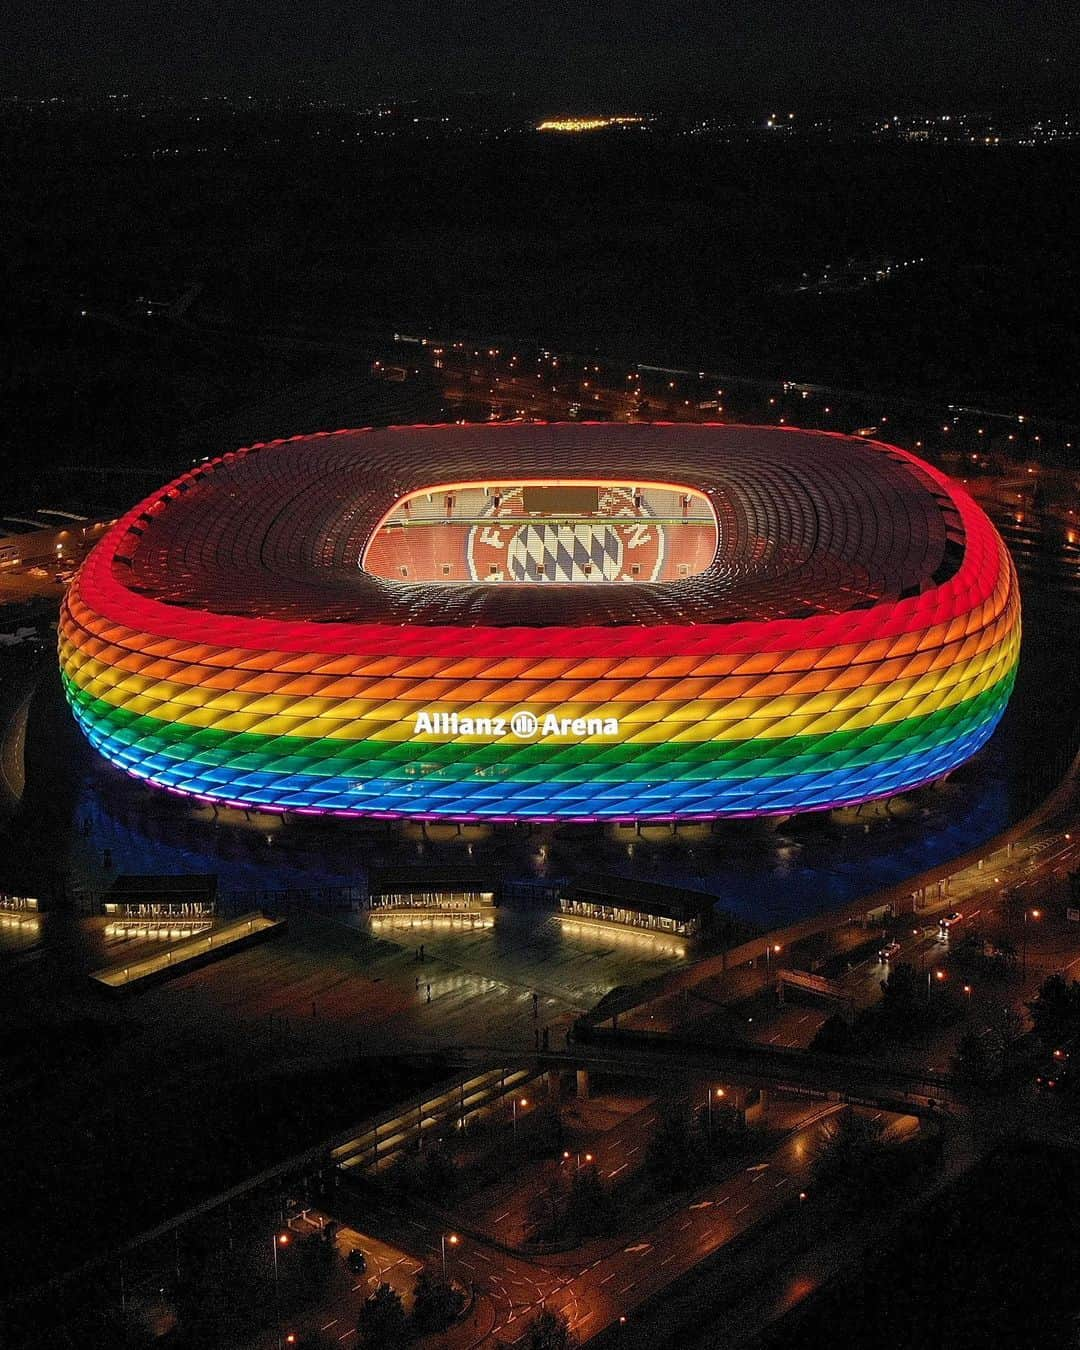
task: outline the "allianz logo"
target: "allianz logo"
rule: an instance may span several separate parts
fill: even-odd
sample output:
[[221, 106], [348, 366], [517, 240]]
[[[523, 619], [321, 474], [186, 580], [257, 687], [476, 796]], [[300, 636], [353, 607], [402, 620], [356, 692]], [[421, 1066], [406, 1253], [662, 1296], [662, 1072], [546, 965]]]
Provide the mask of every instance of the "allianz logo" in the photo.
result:
[[415, 735], [423, 734], [446, 737], [467, 736], [482, 736], [497, 739], [510, 735], [523, 741], [552, 736], [585, 738], [595, 736], [614, 737], [619, 735], [619, 719], [593, 716], [568, 718], [549, 713], [539, 716], [528, 710], [519, 710], [510, 716], [478, 717], [463, 716], [455, 712], [431, 712], [424, 710], [416, 714], [413, 731]]

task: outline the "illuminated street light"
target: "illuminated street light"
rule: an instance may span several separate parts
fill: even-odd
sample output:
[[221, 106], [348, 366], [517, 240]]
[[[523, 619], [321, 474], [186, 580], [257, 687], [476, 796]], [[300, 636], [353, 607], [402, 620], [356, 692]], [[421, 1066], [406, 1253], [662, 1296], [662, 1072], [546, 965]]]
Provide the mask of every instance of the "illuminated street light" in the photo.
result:
[[279, 1350], [285, 1342], [282, 1334], [279, 1289], [278, 1256], [278, 1248], [287, 1246], [289, 1242], [289, 1235], [286, 1231], [272, 1235], [272, 1241], [275, 1305], [275, 1318], [277, 1326], [277, 1341]]
[[448, 1241], [451, 1247], [457, 1246], [460, 1240], [456, 1233], [441, 1235], [442, 1276], [445, 1282], [447, 1274], [446, 1255], [446, 1248]]
[[1025, 908], [1023, 915], [1022, 971], [1022, 980], [1026, 979], [1027, 946], [1028, 940], [1028, 923], [1029, 917], [1034, 920], [1038, 920], [1041, 916], [1041, 911], [1037, 907], [1029, 910]]
[[725, 1099], [726, 1091], [722, 1086], [717, 1088], [708, 1090], [706, 1099], [707, 1113], [707, 1125], [708, 1135], [711, 1140], [713, 1123], [712, 1116], [712, 1106], [714, 1095], [717, 1100]]

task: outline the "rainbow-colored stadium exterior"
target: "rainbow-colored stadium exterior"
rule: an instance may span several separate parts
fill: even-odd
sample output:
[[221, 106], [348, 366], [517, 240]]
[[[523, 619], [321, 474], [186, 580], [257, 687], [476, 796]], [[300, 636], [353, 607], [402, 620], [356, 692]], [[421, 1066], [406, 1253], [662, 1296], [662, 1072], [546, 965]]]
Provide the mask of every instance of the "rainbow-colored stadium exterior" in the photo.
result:
[[[101, 754], [137, 778], [200, 798], [281, 811], [458, 819], [605, 820], [713, 818], [820, 809], [892, 794], [941, 777], [974, 754], [992, 734], [1013, 688], [1021, 619], [1015, 570], [995, 529], [963, 490], [904, 450], [860, 439], [792, 429], [720, 426], [491, 425], [349, 431], [255, 446], [198, 466], [130, 511], [98, 545], [69, 589], [60, 620], [60, 659], [67, 696], [84, 733]], [[360, 565], [369, 542], [399, 501], [432, 485], [496, 482], [657, 482], [702, 493], [716, 515], [717, 553], [704, 572], [678, 581], [560, 585], [409, 582], [374, 576]]]

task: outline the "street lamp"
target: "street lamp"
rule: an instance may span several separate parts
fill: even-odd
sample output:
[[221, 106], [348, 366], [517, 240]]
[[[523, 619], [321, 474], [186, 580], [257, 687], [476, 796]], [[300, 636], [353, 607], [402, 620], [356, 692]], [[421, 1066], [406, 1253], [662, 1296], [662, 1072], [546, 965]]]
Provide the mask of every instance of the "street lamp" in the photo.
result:
[[528, 1106], [528, 1099], [523, 1097], [519, 1101], [518, 1097], [513, 1097], [512, 1102], [513, 1128], [515, 1140], [516, 1139], [518, 1106], [524, 1109]]
[[933, 974], [939, 982], [945, 980], [946, 976], [946, 972], [940, 968], [933, 971], [927, 969], [927, 1000], [929, 1006], [931, 994], [931, 975]]
[[283, 1343], [281, 1324], [279, 1286], [278, 1261], [278, 1248], [287, 1246], [290, 1240], [288, 1232], [279, 1232], [272, 1236], [273, 1265], [275, 1298], [275, 1311], [277, 1327], [277, 1341], [279, 1350], [281, 1350]]
[[452, 1248], [457, 1245], [460, 1240], [457, 1234], [452, 1233], [448, 1235], [444, 1234], [441, 1237], [442, 1274], [444, 1282], [446, 1279], [447, 1272], [446, 1259], [446, 1246], [448, 1241]]
[[1037, 907], [1030, 910], [1025, 908], [1023, 916], [1022, 969], [1022, 981], [1026, 979], [1027, 942], [1028, 938], [1027, 930], [1029, 917], [1034, 920], [1038, 920], [1041, 916], [1041, 911]]
[[712, 1135], [712, 1105], [714, 1093], [717, 1099], [721, 1100], [726, 1096], [726, 1092], [724, 1088], [720, 1087], [715, 1089], [710, 1089], [707, 1094], [708, 1132], [710, 1139]]
[[[583, 1154], [576, 1152], [573, 1155], [575, 1159], [575, 1170], [580, 1171], [583, 1157], [586, 1165], [592, 1164], [594, 1160], [594, 1156], [590, 1151]], [[568, 1161], [572, 1154], [568, 1151], [564, 1151], [562, 1156], [564, 1161]]]

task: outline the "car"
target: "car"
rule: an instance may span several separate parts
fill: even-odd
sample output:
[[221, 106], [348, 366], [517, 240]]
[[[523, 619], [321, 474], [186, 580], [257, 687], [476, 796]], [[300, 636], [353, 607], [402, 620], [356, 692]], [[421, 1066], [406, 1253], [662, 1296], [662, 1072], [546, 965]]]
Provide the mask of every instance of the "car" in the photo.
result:
[[880, 949], [878, 953], [878, 958], [880, 962], [888, 962], [898, 955], [901, 949], [901, 944], [895, 940], [889, 942]]
[[946, 930], [954, 924], [962, 920], [963, 916], [961, 912], [955, 910], [939, 919], [939, 927]]
[[1035, 1075], [1035, 1081], [1036, 1087], [1044, 1091], [1054, 1091], [1064, 1089], [1070, 1085], [1070, 1076], [1067, 1068], [1056, 1069], [1051, 1064]]
[[1073, 1050], [1073, 1041], [1070, 1037], [1062, 1046], [1056, 1047], [1044, 1061], [1035, 1077], [1035, 1084], [1039, 1089], [1053, 1091], [1071, 1087], [1072, 1081], [1070, 1069]]
[[361, 1249], [356, 1248], [349, 1251], [346, 1260], [347, 1265], [350, 1271], [354, 1274], [364, 1274], [366, 1271], [366, 1257], [364, 1253]]

